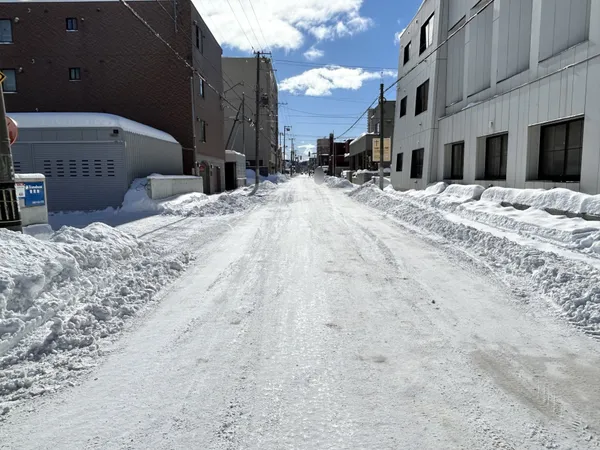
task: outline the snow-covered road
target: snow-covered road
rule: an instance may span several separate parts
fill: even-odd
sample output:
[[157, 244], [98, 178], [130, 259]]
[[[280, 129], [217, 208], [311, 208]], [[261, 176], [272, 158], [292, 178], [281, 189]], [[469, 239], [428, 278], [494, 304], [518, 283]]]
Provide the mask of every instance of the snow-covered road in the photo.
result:
[[505, 285], [478, 263], [441, 239], [427, 239], [340, 193], [300, 177], [276, 189], [269, 204], [227, 222], [224, 230], [179, 239], [188, 219], [165, 222], [165, 228], [148, 229], [157, 243], [162, 235], [166, 246], [185, 245], [198, 256], [191, 268], [164, 293], [161, 302], [124, 335], [105, 361], [78, 385], [52, 395], [34, 398], [11, 411], [0, 425], [0, 449], [72, 449], [95, 448], [184, 449], [478, 449], [600, 448], [600, 354], [598, 342], [559, 319], [541, 300]]

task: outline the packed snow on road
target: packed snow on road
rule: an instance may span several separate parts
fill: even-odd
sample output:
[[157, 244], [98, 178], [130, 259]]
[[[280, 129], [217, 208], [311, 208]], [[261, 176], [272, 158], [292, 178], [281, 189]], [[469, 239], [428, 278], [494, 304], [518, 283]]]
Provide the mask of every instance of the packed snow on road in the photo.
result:
[[262, 180], [256, 196], [250, 187], [219, 195], [188, 194], [157, 202], [147, 198], [142, 180], [135, 181], [118, 211], [54, 214], [50, 221], [55, 231], [38, 230], [32, 235], [1, 231], [0, 267], [0, 448], [307, 449], [600, 449], [600, 287], [600, 198], [563, 190], [539, 191], [436, 184], [422, 191], [395, 192], [389, 185], [383, 192], [372, 182], [357, 186], [344, 179], [326, 177], [323, 185], [303, 176]]

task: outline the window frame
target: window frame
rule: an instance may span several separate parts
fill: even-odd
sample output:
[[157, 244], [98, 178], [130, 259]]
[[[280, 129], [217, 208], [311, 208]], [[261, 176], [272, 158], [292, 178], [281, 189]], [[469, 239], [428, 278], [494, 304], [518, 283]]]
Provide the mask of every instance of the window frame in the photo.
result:
[[[66, 31], [69, 32], [75, 32], [79, 30], [78, 27], [78, 19], [75, 17], [67, 17], [66, 20]], [[72, 28], [68, 25], [73, 25], [74, 23], [74, 28]]]
[[[2, 68], [0, 71], [1, 72], [5, 75], [7, 79], [2, 83], [3, 93], [17, 93], [18, 91], [17, 78], [17, 70], [12, 68]], [[6, 85], [6, 81], [10, 77], [6, 76], [8, 72], [12, 72], [13, 76], [14, 86], [14, 90], [7, 90]]]
[[420, 148], [412, 151], [411, 158], [411, 162], [410, 179], [422, 179], [423, 175], [424, 161], [424, 148]]
[[407, 100], [408, 96], [406, 96], [400, 100], [400, 107], [399, 116], [400, 118], [404, 117], [407, 113]]
[[[69, 70], [69, 81], [81, 81], [81, 68], [79, 67], [70, 67]], [[76, 78], [75, 76], [72, 76], [76, 74]]]
[[397, 154], [396, 163], [396, 172], [402, 172], [403, 170], [403, 152]]
[[206, 135], [206, 128], [207, 122], [202, 119], [200, 119], [200, 132], [201, 134], [199, 138], [200, 142], [205, 143], [207, 142]]
[[0, 22], [5, 21], [9, 23], [10, 33], [10, 39], [11, 40], [7, 41], [0, 40], [0, 45], [12, 44], [14, 43], [13, 24], [13, 20], [10, 18], [0, 18]]
[[[433, 45], [433, 23], [432, 23], [435, 13], [432, 13], [429, 17], [423, 24], [420, 29], [419, 50], [419, 55], [422, 55], [429, 47]], [[427, 27], [431, 24], [431, 28], [429, 29], [430, 33], [428, 33]]]
[[412, 41], [409, 41], [405, 46], [403, 52], [403, 65], [406, 65], [410, 60], [410, 53], [411, 45]]
[[[576, 119], [549, 124], [540, 127], [540, 133], [539, 161], [538, 174], [539, 180], [547, 180], [557, 182], [579, 182], [581, 179], [582, 155], [583, 151], [584, 119], [585, 118], [581, 117]], [[564, 146], [560, 149], [548, 150], [544, 150], [545, 138], [545, 130], [552, 128], [557, 128], [561, 126], [565, 126]], [[549, 153], [559, 153], [563, 152], [562, 170], [560, 175], [551, 175], [545, 172], [545, 163]], [[579, 171], [578, 175], [567, 175], [567, 171], [569, 159], [569, 153], [579, 151]], [[570, 147], [569, 144], [571, 130], [571, 126], [576, 123], [581, 123], [581, 127], [580, 142], [578, 147]]]
[[[429, 79], [428, 79], [417, 87], [416, 91], [415, 108], [415, 116], [417, 116], [424, 112], [428, 111], [428, 101], [429, 83]], [[423, 91], [426, 93], [423, 95]], [[426, 89], [423, 87], [426, 86]]]
[[[507, 180], [507, 169], [508, 143], [508, 133], [496, 134], [498, 135], [487, 136], [485, 142], [484, 177], [485, 180]], [[489, 167], [489, 161], [493, 158], [490, 158], [490, 152], [495, 150], [490, 147], [490, 142], [500, 139], [500, 157], [499, 172], [497, 175], [492, 173], [491, 169]], [[504, 175], [501, 174], [504, 170]]]
[[[460, 141], [451, 144], [450, 153], [450, 179], [455, 180], [462, 180], [464, 177], [464, 141]], [[455, 167], [455, 153], [459, 153], [459, 151], [461, 155], [459, 167]]]

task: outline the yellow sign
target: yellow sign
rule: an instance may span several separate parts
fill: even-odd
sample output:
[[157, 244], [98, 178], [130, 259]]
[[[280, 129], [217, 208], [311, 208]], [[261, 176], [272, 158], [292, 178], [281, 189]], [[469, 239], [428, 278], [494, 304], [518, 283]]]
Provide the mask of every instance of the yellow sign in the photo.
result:
[[6, 77], [1, 71], [0, 74], [0, 83], [5, 82], [3, 81], [7, 78]]
[[[372, 142], [373, 146], [372, 155], [372, 162], [380, 162], [380, 137], [374, 137]], [[391, 162], [391, 138], [384, 138], [384, 151], [383, 158], [384, 162]]]

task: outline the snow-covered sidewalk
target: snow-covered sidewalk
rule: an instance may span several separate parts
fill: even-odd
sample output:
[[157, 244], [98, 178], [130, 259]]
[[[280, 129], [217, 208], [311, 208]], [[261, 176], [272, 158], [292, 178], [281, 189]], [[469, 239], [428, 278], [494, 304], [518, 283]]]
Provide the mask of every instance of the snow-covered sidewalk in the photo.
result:
[[[523, 299], [532, 294], [540, 294], [551, 301], [566, 318], [591, 334], [600, 336], [600, 266], [597, 259], [600, 242], [600, 223], [562, 216], [556, 216], [537, 208], [522, 211], [485, 199], [484, 189], [479, 186], [433, 185], [425, 191], [397, 192], [388, 187], [383, 193], [372, 182], [362, 186], [350, 188], [346, 185], [348, 195], [355, 200], [380, 210], [417, 232], [431, 238], [441, 238], [486, 266], [512, 286], [523, 286]], [[329, 186], [336, 185], [335, 181], [328, 181]]]

